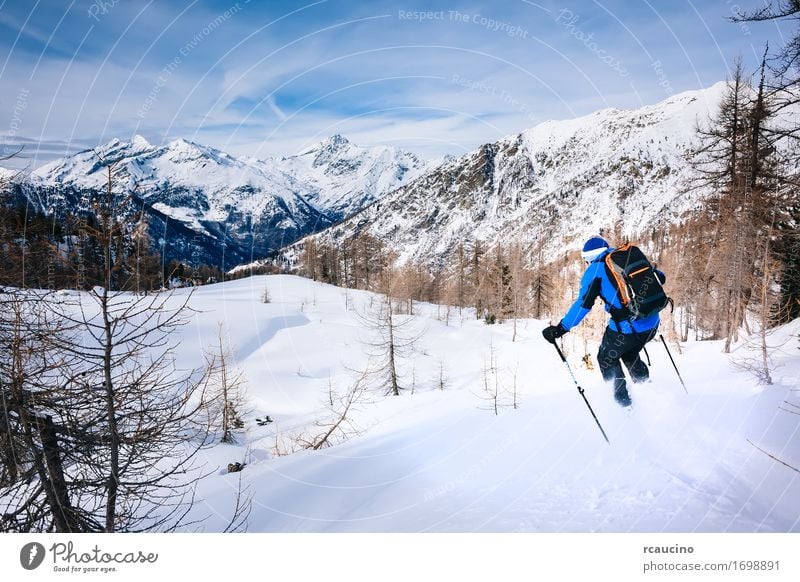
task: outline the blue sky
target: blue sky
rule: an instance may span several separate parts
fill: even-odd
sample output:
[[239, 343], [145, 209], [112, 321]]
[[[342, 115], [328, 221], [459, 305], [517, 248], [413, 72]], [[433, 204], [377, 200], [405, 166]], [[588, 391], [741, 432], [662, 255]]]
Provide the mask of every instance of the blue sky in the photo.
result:
[[291, 154], [336, 132], [362, 145], [390, 144], [412, 150], [427, 158], [461, 153], [550, 119], [572, 118], [606, 107], [631, 108], [658, 102], [675, 93], [706, 87], [726, 78], [738, 54], [753, 71], [766, 41], [777, 47], [788, 34], [774, 23], [734, 24], [725, 19], [738, 7], [752, 10], [761, 0], [608, 0], [467, 2], [463, 1], [288, 1], [0, 0], [0, 148], [25, 143], [25, 164], [35, 167], [66, 152], [139, 133], [157, 145], [179, 136], [236, 153], [263, 157]]

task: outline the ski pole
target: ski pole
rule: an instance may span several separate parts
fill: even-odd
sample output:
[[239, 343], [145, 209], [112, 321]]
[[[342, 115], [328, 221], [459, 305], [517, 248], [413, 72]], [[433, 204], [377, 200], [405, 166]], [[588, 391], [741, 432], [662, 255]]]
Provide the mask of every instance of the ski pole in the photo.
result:
[[666, 350], [670, 360], [676, 372], [685, 392], [688, 394], [688, 391], [678, 369], [665, 340], [663, 334], [659, 334], [662, 342]]
[[552, 342], [560, 357], [566, 366], [570, 375], [572, 378], [579, 392], [590, 411], [606, 442], [610, 445], [610, 442], [605, 432], [585, 395], [584, 389], [579, 384], [569, 364], [558, 345], [554, 342]]

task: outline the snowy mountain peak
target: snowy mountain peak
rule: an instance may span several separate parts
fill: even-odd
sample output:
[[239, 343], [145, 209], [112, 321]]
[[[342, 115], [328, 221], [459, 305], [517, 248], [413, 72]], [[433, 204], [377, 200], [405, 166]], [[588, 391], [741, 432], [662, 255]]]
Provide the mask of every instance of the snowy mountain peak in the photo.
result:
[[193, 156], [205, 154], [214, 149], [205, 147], [183, 138], [179, 138], [169, 142], [166, 146], [166, 148], [174, 152], [181, 154]]
[[137, 149], [148, 149], [153, 147], [147, 139], [137, 133], [132, 139], [132, 145]]
[[322, 142], [323, 147], [336, 150], [346, 146], [350, 145], [350, 141], [340, 134], [334, 134]]
[[335, 155], [345, 150], [352, 145], [348, 139], [339, 134], [335, 134], [327, 138], [304, 148], [297, 154], [283, 159], [289, 159], [300, 156], [318, 156], [322, 154]]
[[86, 153], [91, 157], [112, 158], [124, 157], [126, 151], [132, 148], [131, 142], [123, 141], [117, 138], [113, 138], [108, 142], [97, 147], [89, 149]]
[[301, 152], [298, 156], [309, 157], [313, 157], [312, 167], [316, 168], [328, 166], [344, 159], [351, 159], [358, 156], [358, 152], [361, 148], [354, 147], [347, 139], [340, 135], [336, 134]]
[[295, 155], [274, 162], [298, 181], [309, 184], [313, 190], [309, 199], [314, 204], [327, 210], [335, 220], [354, 213], [422, 174], [428, 165], [413, 154], [393, 147], [385, 146], [363, 147], [354, 144], [341, 135], [336, 134]]

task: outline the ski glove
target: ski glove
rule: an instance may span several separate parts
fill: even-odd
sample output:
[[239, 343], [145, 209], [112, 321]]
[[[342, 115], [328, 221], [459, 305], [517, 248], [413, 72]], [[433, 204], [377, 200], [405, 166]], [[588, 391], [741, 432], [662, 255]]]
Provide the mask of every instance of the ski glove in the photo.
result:
[[562, 336], [567, 333], [567, 331], [560, 322], [554, 326], [552, 325], [545, 328], [542, 332], [543, 337], [549, 342], [554, 344], [556, 339]]

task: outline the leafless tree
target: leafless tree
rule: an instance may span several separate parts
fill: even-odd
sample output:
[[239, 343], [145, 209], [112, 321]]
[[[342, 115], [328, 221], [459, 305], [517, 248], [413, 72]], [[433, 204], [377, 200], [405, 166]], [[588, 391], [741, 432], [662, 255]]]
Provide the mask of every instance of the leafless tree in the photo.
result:
[[[710, 189], [713, 195], [708, 198], [703, 218], [706, 228], [700, 223], [693, 232], [704, 239], [691, 245], [696, 248], [702, 247], [705, 259], [701, 264], [689, 263], [690, 277], [704, 283], [695, 287], [698, 293], [696, 315], [714, 325], [712, 337], [725, 338], [724, 351], [729, 353], [732, 343], [738, 341], [740, 328], [746, 323], [745, 317], [748, 305], [754, 299], [750, 283], [751, 275], [760, 263], [758, 252], [764, 246], [760, 243], [783, 205], [781, 201], [775, 141], [765, 130], [770, 124], [772, 105], [764, 89], [764, 62], [757, 88], [753, 88], [746, 79], [742, 66], [738, 63], [716, 116], [706, 126], [698, 128], [702, 144], [692, 159], [697, 175], [696, 185]], [[708, 237], [708, 221], [715, 226]]]
[[519, 362], [517, 362], [513, 371], [512, 378], [512, 406], [515, 410], [519, 408], [518, 381]]
[[444, 367], [444, 363], [442, 359], [439, 362], [438, 374], [436, 380], [436, 386], [441, 392], [447, 387], [448, 383], [445, 374]]
[[87, 395], [74, 380], [75, 358], [57, 346], [60, 341], [75, 341], [74, 330], [54, 316], [46, 303], [53, 300], [51, 294], [33, 291], [1, 290], [0, 295], [0, 460], [0, 530], [24, 532], [77, 532], [97, 530], [98, 522], [81, 505], [85, 498], [80, 471], [75, 471], [75, 466], [86, 459], [88, 439], [81, 421], [81, 412], [87, 404]]
[[247, 413], [246, 382], [243, 372], [236, 366], [229, 336], [225, 330], [223, 322], [218, 322], [217, 343], [205, 353], [206, 367], [203, 382], [203, 399], [209, 419], [209, 423], [213, 432], [218, 432], [220, 441], [224, 443], [236, 443], [236, 432], [244, 429], [243, 415]]
[[[16, 150], [11, 152], [0, 155], [0, 162], [4, 162], [19, 157], [25, 147], [19, 146]], [[10, 177], [4, 177], [0, 178], [0, 189], [4, 188], [9, 182], [13, 182], [17, 177], [21, 176], [24, 172], [24, 170], [19, 170], [14, 174]]]
[[365, 368], [357, 377], [355, 381], [349, 387], [344, 395], [336, 399], [331, 407], [329, 417], [314, 423], [314, 434], [310, 435], [303, 434], [295, 438], [298, 445], [305, 449], [317, 450], [328, 447], [346, 440], [359, 432], [358, 428], [352, 419], [352, 415], [364, 397], [368, 386], [369, 368]]
[[772, 385], [774, 368], [772, 357], [773, 352], [782, 347], [785, 341], [778, 342], [774, 339], [775, 323], [785, 320], [785, 312], [789, 310], [780, 293], [775, 291], [778, 287], [776, 283], [780, 278], [781, 267], [772, 250], [773, 238], [772, 232], [768, 232], [763, 244], [761, 263], [750, 278], [756, 298], [753, 302], [750, 311], [753, 320], [749, 335], [744, 339], [742, 352], [747, 355], [738, 355], [733, 363], [738, 367], [752, 373], [762, 384]]
[[174, 333], [188, 322], [192, 312], [187, 305], [192, 294], [183, 291], [169, 292], [141, 296], [116, 290], [118, 269], [126, 262], [124, 243], [120, 240], [126, 232], [123, 209], [129, 198], [125, 193], [116, 193], [113, 184], [113, 164], [108, 163], [107, 191], [94, 199], [94, 210], [98, 218], [94, 234], [102, 252], [100, 269], [103, 284], [87, 292], [78, 306], [62, 309], [58, 316], [83, 331], [81, 343], [66, 342], [58, 347], [78, 361], [83, 389], [94, 396], [83, 411], [85, 430], [92, 448], [92, 457], [83, 468], [85, 490], [93, 495], [95, 505], [85, 509], [107, 532], [172, 530], [182, 524], [193, 504], [194, 485], [203, 475], [197, 456], [210, 442], [208, 427], [196, 421], [204, 404], [199, 394], [202, 383], [193, 372], [179, 372], [174, 363]]
[[372, 337], [366, 340], [367, 347], [376, 363], [374, 370], [378, 382], [386, 394], [401, 395], [400, 366], [403, 360], [409, 357], [420, 334], [413, 330], [414, 321], [408, 316], [402, 316], [395, 313], [394, 290], [394, 281], [390, 276], [385, 283], [384, 292], [363, 312], [359, 314], [359, 318]]
[[[490, 404], [482, 408], [494, 411], [494, 415], [499, 415], [499, 410], [504, 407], [508, 406], [506, 399], [506, 391], [500, 381], [500, 371], [497, 361], [496, 350], [491, 342], [488, 359], [484, 360], [483, 373], [483, 394], [479, 396]], [[514, 406], [516, 409], [516, 373], [514, 376]]]
[[249, 489], [243, 485], [243, 472], [239, 470], [235, 499], [234, 509], [230, 520], [221, 533], [246, 533], [248, 526], [248, 521], [252, 508], [252, 495]]
[[508, 250], [508, 264], [510, 280], [506, 284], [504, 291], [506, 295], [506, 311], [513, 321], [512, 342], [516, 341], [518, 319], [522, 317], [528, 312], [529, 298], [528, 292], [532, 285], [532, 274], [526, 265], [526, 257], [522, 245], [518, 242], [514, 242]]
[[781, 122], [767, 125], [763, 132], [774, 141], [783, 141], [785, 161], [779, 186], [781, 194], [781, 206], [789, 216], [784, 220], [779, 219], [775, 225], [780, 234], [774, 245], [776, 255], [784, 265], [784, 271], [781, 279], [782, 301], [787, 306], [786, 316], [790, 319], [800, 316], [800, 235], [796, 226], [800, 220], [800, 122], [796, 112], [800, 102], [800, 3], [796, 0], [765, 0], [762, 6], [749, 12], [738, 12], [731, 20], [738, 22], [760, 22], [773, 21], [792, 26], [787, 41], [774, 47], [767, 60], [769, 65], [769, 76], [762, 85], [772, 113]]
[[775, 455], [767, 451], [763, 448], [757, 445], [748, 439], [748, 442], [755, 448], [769, 457], [775, 461], [796, 472], [800, 473], [800, 468], [796, 467], [793, 465], [781, 459]]
[[272, 300], [270, 290], [269, 292], [269, 287], [265, 285], [261, 295], [261, 302], [265, 304], [269, 304]]
[[552, 311], [552, 293], [553, 295], [551, 269], [546, 263], [543, 256], [543, 248], [540, 246], [536, 253], [536, 262], [531, 274], [531, 290], [532, 316], [537, 319], [541, 319]]

